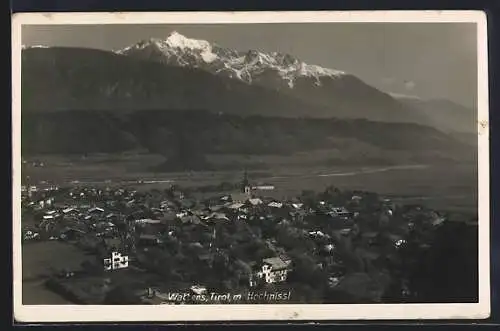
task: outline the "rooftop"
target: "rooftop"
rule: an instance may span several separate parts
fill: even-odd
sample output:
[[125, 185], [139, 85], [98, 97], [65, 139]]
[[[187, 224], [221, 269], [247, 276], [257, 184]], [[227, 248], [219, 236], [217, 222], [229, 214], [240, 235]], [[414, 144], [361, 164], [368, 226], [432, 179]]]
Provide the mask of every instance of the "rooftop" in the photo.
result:
[[269, 264], [272, 268], [274, 270], [279, 270], [287, 268], [289, 266], [291, 262], [289, 261], [283, 261], [283, 259], [279, 257], [274, 257], [270, 258], [267, 258], [263, 260], [264, 265], [265, 264]]

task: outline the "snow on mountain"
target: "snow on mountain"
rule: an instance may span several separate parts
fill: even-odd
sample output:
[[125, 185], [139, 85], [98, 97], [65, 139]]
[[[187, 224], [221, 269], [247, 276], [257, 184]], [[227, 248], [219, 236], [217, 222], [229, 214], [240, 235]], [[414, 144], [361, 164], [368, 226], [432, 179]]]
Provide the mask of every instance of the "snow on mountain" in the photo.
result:
[[[128, 47], [122, 50], [116, 52], [120, 54], [127, 54], [143, 50], [147, 50], [151, 48], [155, 48], [161, 52], [167, 57], [176, 56], [181, 60], [183, 53], [191, 52], [189, 53], [198, 57], [206, 63], [211, 63], [217, 58], [216, 54], [212, 52], [212, 47], [209, 42], [202, 40], [197, 40], [188, 38], [176, 32], [172, 32], [166, 40], [156, 38], [152, 38], [146, 41], [142, 41], [137, 44]], [[183, 61], [179, 64], [185, 64]]]
[[141, 58], [158, 61], [172, 65], [185, 66], [207, 70], [214, 73], [241, 80], [247, 83], [251, 83], [255, 80], [274, 74], [281, 78], [289, 88], [293, 88], [297, 79], [303, 77], [308, 77], [314, 79], [315, 85], [320, 86], [323, 78], [328, 77], [334, 79], [346, 74], [341, 71], [322, 67], [305, 63], [289, 55], [276, 52], [266, 53], [255, 50], [250, 50], [246, 52], [242, 52], [221, 47], [208, 41], [188, 38], [174, 31], [165, 39], [151, 38], [117, 51], [118, 54], [135, 56]]

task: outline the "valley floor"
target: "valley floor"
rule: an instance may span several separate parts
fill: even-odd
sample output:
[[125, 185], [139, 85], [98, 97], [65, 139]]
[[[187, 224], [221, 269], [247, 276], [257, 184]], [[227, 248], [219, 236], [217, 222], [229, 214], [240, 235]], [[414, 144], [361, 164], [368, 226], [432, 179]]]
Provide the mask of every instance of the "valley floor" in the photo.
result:
[[[372, 191], [391, 197], [395, 201], [401, 200], [407, 203], [419, 203], [427, 205], [431, 208], [471, 212], [477, 213], [477, 193], [478, 189], [477, 166], [473, 164], [418, 164], [350, 166], [330, 166], [286, 163], [276, 161], [276, 156], [260, 157], [261, 162], [268, 161], [266, 169], [249, 169], [250, 180], [255, 183], [266, 183], [275, 185], [275, 190], [265, 192], [269, 196], [284, 197], [295, 196], [304, 190], [321, 190], [331, 185], [344, 189]], [[82, 158], [47, 156], [35, 158], [44, 165], [34, 167], [27, 161], [23, 166], [23, 181], [28, 175], [30, 185], [56, 184], [61, 185], [81, 185], [130, 186], [137, 189], [166, 188], [173, 184], [184, 186], [214, 185], [223, 182], [239, 182], [246, 167], [221, 171], [171, 172], [156, 172], [149, 169], [162, 161], [161, 157], [149, 154], [120, 156], [104, 155]]]

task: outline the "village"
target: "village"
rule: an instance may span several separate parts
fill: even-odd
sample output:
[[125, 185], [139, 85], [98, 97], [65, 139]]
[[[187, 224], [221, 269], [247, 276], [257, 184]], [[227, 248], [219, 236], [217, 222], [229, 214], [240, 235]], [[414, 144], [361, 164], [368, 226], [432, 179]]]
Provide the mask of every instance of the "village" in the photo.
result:
[[[56, 270], [45, 285], [76, 303], [91, 304], [147, 304], [240, 303], [309, 303], [382, 302], [389, 287], [394, 287], [394, 271], [401, 263], [401, 251], [411, 237], [421, 250], [429, 249], [434, 230], [446, 221], [446, 217], [422, 206], [400, 206], [372, 192], [347, 191], [329, 187], [323, 192], [304, 192], [296, 198], [283, 200], [268, 197], [273, 185], [251, 185], [246, 172], [232, 193], [204, 192], [203, 197], [174, 185], [164, 190], [153, 189], [143, 193], [132, 189], [75, 185], [67, 187], [52, 186], [42, 189], [32, 185], [22, 187], [22, 224], [23, 246], [42, 241], [66, 242], [88, 253], [89, 258], [77, 268]], [[411, 295], [403, 276], [397, 285], [397, 291], [403, 297]], [[227, 300], [237, 296], [237, 301]]]

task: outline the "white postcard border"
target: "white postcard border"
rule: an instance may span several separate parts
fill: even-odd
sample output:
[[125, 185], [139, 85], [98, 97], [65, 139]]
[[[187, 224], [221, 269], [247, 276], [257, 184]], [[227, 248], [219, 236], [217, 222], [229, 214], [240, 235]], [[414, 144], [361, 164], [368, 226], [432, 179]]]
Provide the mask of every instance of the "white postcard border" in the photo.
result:
[[[143, 13], [16, 13], [12, 19], [12, 79], [13, 95], [12, 125], [13, 223], [14, 318], [20, 322], [115, 322], [156, 321], [161, 322], [246, 321], [355, 320], [440, 319], [480, 319], [490, 317], [490, 264], [489, 158], [487, 37], [486, 14], [480, 11], [371, 11], [337, 12], [324, 11], [320, 12], [189, 12]], [[21, 96], [21, 25], [104, 24], [184, 24], [247, 23], [314, 23], [338, 22], [392, 22], [411, 23], [464, 22], [477, 23], [478, 48], [478, 153], [479, 271], [479, 302], [464, 304], [357, 304], [249, 305], [178, 305], [142, 306], [45, 305], [22, 305], [22, 282], [20, 205], [21, 181], [20, 167], [21, 161]]]

